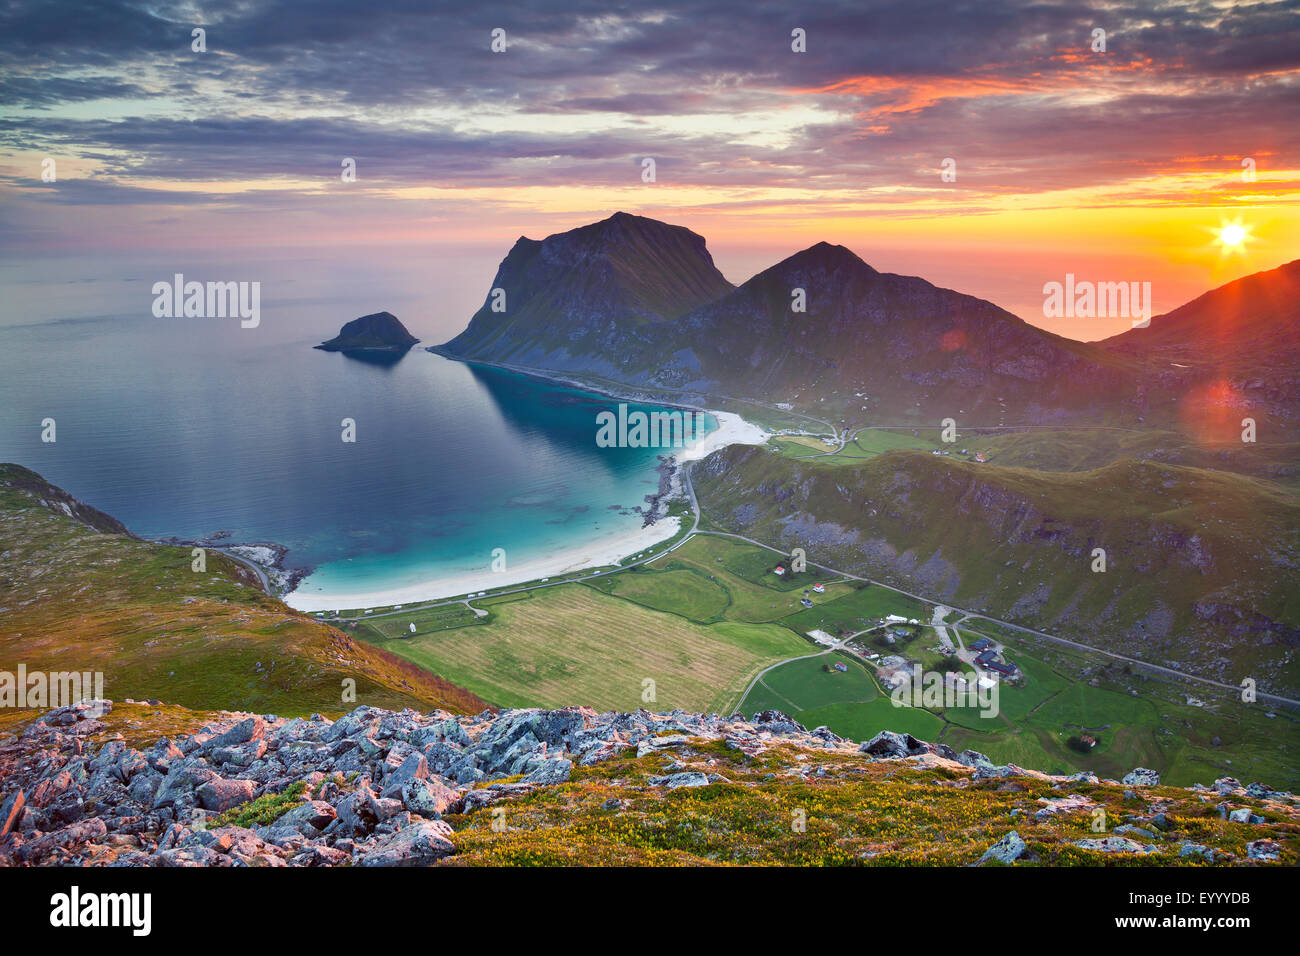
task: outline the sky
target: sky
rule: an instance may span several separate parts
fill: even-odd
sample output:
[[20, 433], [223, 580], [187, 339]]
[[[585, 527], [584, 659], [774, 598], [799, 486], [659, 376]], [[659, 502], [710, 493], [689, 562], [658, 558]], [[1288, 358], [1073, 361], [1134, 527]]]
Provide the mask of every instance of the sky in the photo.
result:
[[310, 260], [315, 270], [347, 274], [357, 299], [385, 309], [385, 288], [397, 288], [414, 325], [455, 334], [486, 296], [497, 264], [521, 234], [539, 239], [625, 210], [687, 226], [704, 236], [721, 271], [735, 283], [820, 240], [846, 245], [878, 270], [910, 274], [990, 300], [1047, 329], [1087, 341], [1125, 330], [1129, 320], [1045, 317], [1043, 285], [1065, 279], [1150, 282], [1157, 314], [1235, 278], [1300, 258], [1300, 2], [1051, 2], [703, 0], [664, 3], [251, 0], [165, 4], [115, 0], [12, 0], [0, 6], [0, 234], [1, 282], [41, 274], [8, 302], [73, 309], [52, 286], [93, 276], [150, 284], [176, 267], [244, 270], [205, 278], [256, 280]]

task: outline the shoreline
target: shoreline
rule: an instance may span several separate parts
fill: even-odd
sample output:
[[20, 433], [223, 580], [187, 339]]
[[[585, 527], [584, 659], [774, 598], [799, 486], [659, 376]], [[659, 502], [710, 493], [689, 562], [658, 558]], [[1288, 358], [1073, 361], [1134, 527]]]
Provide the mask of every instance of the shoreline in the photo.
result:
[[[383, 589], [328, 593], [307, 593], [293, 589], [281, 594], [281, 599], [293, 609], [311, 613], [434, 601], [524, 584], [577, 571], [618, 565], [624, 559], [649, 549], [679, 534], [682, 520], [664, 515], [668, 502], [684, 496], [683, 465], [701, 459], [731, 444], [764, 444], [770, 436], [764, 429], [742, 418], [738, 413], [706, 409], [698, 406], [623, 395], [569, 379], [544, 375], [498, 363], [473, 362], [622, 401], [633, 401], [705, 413], [713, 417], [719, 426], [688, 448], [668, 448], [658, 469], [661, 479], [659, 492], [647, 496], [646, 521], [639, 530], [591, 541], [496, 572], [490, 570], [468, 571], [424, 582]], [[454, 361], [466, 360], [436, 351], [436, 346], [424, 350]]]
[[[417, 604], [460, 597], [467, 594], [510, 588], [577, 571], [615, 566], [628, 557], [653, 548], [681, 532], [681, 518], [661, 515], [643, 525], [640, 529], [585, 542], [556, 553], [511, 566], [498, 573], [489, 569], [463, 572], [414, 584], [371, 590], [311, 593], [294, 590], [280, 596], [293, 609], [310, 613], [384, 607], [400, 604]], [[661, 475], [667, 477], [668, 490], [653, 496], [655, 510], [684, 495], [683, 466], [730, 444], [761, 444], [768, 438], [762, 429], [731, 412], [707, 412], [718, 420], [718, 427], [690, 448], [672, 449], [680, 454], [666, 458], [659, 467]], [[654, 513], [647, 508], [647, 517]]]
[[508, 566], [502, 571], [483, 570], [462, 572], [419, 583], [378, 590], [330, 593], [308, 593], [297, 591], [282, 595], [281, 599], [293, 609], [310, 613], [384, 607], [450, 599], [483, 591], [492, 592], [574, 572], [614, 566], [626, 557], [651, 549], [677, 535], [680, 530], [680, 518], [666, 517], [636, 530], [577, 545], [562, 552]]

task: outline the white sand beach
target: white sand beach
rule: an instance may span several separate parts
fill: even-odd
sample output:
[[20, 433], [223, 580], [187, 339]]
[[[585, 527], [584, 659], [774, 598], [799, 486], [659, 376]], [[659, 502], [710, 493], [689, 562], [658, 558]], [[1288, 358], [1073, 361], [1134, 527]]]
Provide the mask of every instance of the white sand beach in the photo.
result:
[[413, 585], [351, 593], [343, 592], [317, 593], [294, 591], [283, 599], [289, 606], [302, 611], [338, 610], [415, 603], [485, 591], [493, 592], [505, 588], [581, 570], [617, 564], [621, 559], [647, 550], [675, 535], [681, 526], [678, 518], [665, 518], [648, 527], [579, 545], [560, 553], [514, 565], [508, 564], [506, 570], [495, 572], [489, 569], [439, 577]]
[[[647, 551], [677, 534], [680, 528], [680, 519], [666, 516], [648, 527], [583, 543], [546, 557], [507, 566], [503, 571], [482, 570], [439, 576], [419, 583], [378, 590], [316, 592], [300, 589], [285, 595], [284, 600], [291, 608], [309, 612], [381, 607], [430, 601], [484, 591], [491, 592], [577, 571], [614, 565], [624, 558]], [[733, 413], [710, 411], [720, 426], [688, 448], [670, 450], [679, 463], [698, 460], [730, 444], [761, 444], [767, 440], [767, 432]], [[302, 582], [310, 588], [311, 577]], [[675, 491], [681, 483], [674, 481]]]
[[745, 420], [737, 414], [719, 411], [711, 411], [707, 413], [717, 420], [719, 427], [688, 448], [673, 453], [679, 463], [701, 459], [718, 450], [731, 444], [741, 444], [756, 445], [765, 443], [769, 436], [764, 429]]

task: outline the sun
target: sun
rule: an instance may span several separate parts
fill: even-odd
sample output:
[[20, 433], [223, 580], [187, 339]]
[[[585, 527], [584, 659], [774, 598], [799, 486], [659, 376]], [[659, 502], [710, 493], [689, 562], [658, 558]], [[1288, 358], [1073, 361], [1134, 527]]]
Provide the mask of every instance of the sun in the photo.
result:
[[1219, 231], [1219, 240], [1224, 246], [1231, 247], [1238, 247], [1243, 244], [1247, 236], [1247, 232], [1244, 226], [1237, 223], [1233, 223], [1225, 226]]
[[1216, 233], [1216, 241], [1219, 245], [1223, 254], [1231, 254], [1244, 253], [1246, 245], [1252, 238], [1249, 228], [1238, 219], [1230, 222], [1222, 222]]

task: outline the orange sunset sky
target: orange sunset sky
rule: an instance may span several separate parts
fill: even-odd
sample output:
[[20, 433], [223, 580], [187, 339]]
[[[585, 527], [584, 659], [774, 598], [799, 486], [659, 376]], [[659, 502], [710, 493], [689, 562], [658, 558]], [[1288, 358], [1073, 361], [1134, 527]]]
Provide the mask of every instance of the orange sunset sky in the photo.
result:
[[[1124, 321], [1043, 318], [1043, 285], [1072, 271], [1079, 279], [1150, 282], [1157, 314], [1224, 282], [1300, 257], [1300, 11], [1295, 3], [813, 3], [725, 2], [607, 5], [553, 3], [368, 5], [278, 2], [167, 7], [107, 0], [67, 3], [60, 19], [36, 3], [17, 2], [0, 13], [5, 72], [0, 114], [0, 202], [6, 258], [187, 255], [187, 263], [242, 253], [255, 262], [302, 254], [427, 271], [430, 299], [467, 316], [484, 296], [497, 263], [520, 234], [538, 238], [625, 210], [685, 225], [704, 235], [719, 267], [734, 283], [820, 240], [846, 245], [881, 271], [904, 272], [993, 301], [1032, 322], [1076, 338], [1097, 339], [1128, 327]], [[339, 175], [346, 159], [355, 160], [355, 182]], [[645, 158], [655, 159], [654, 182], [641, 177]], [[504, 50], [493, 52], [493, 30], [504, 30]]]

